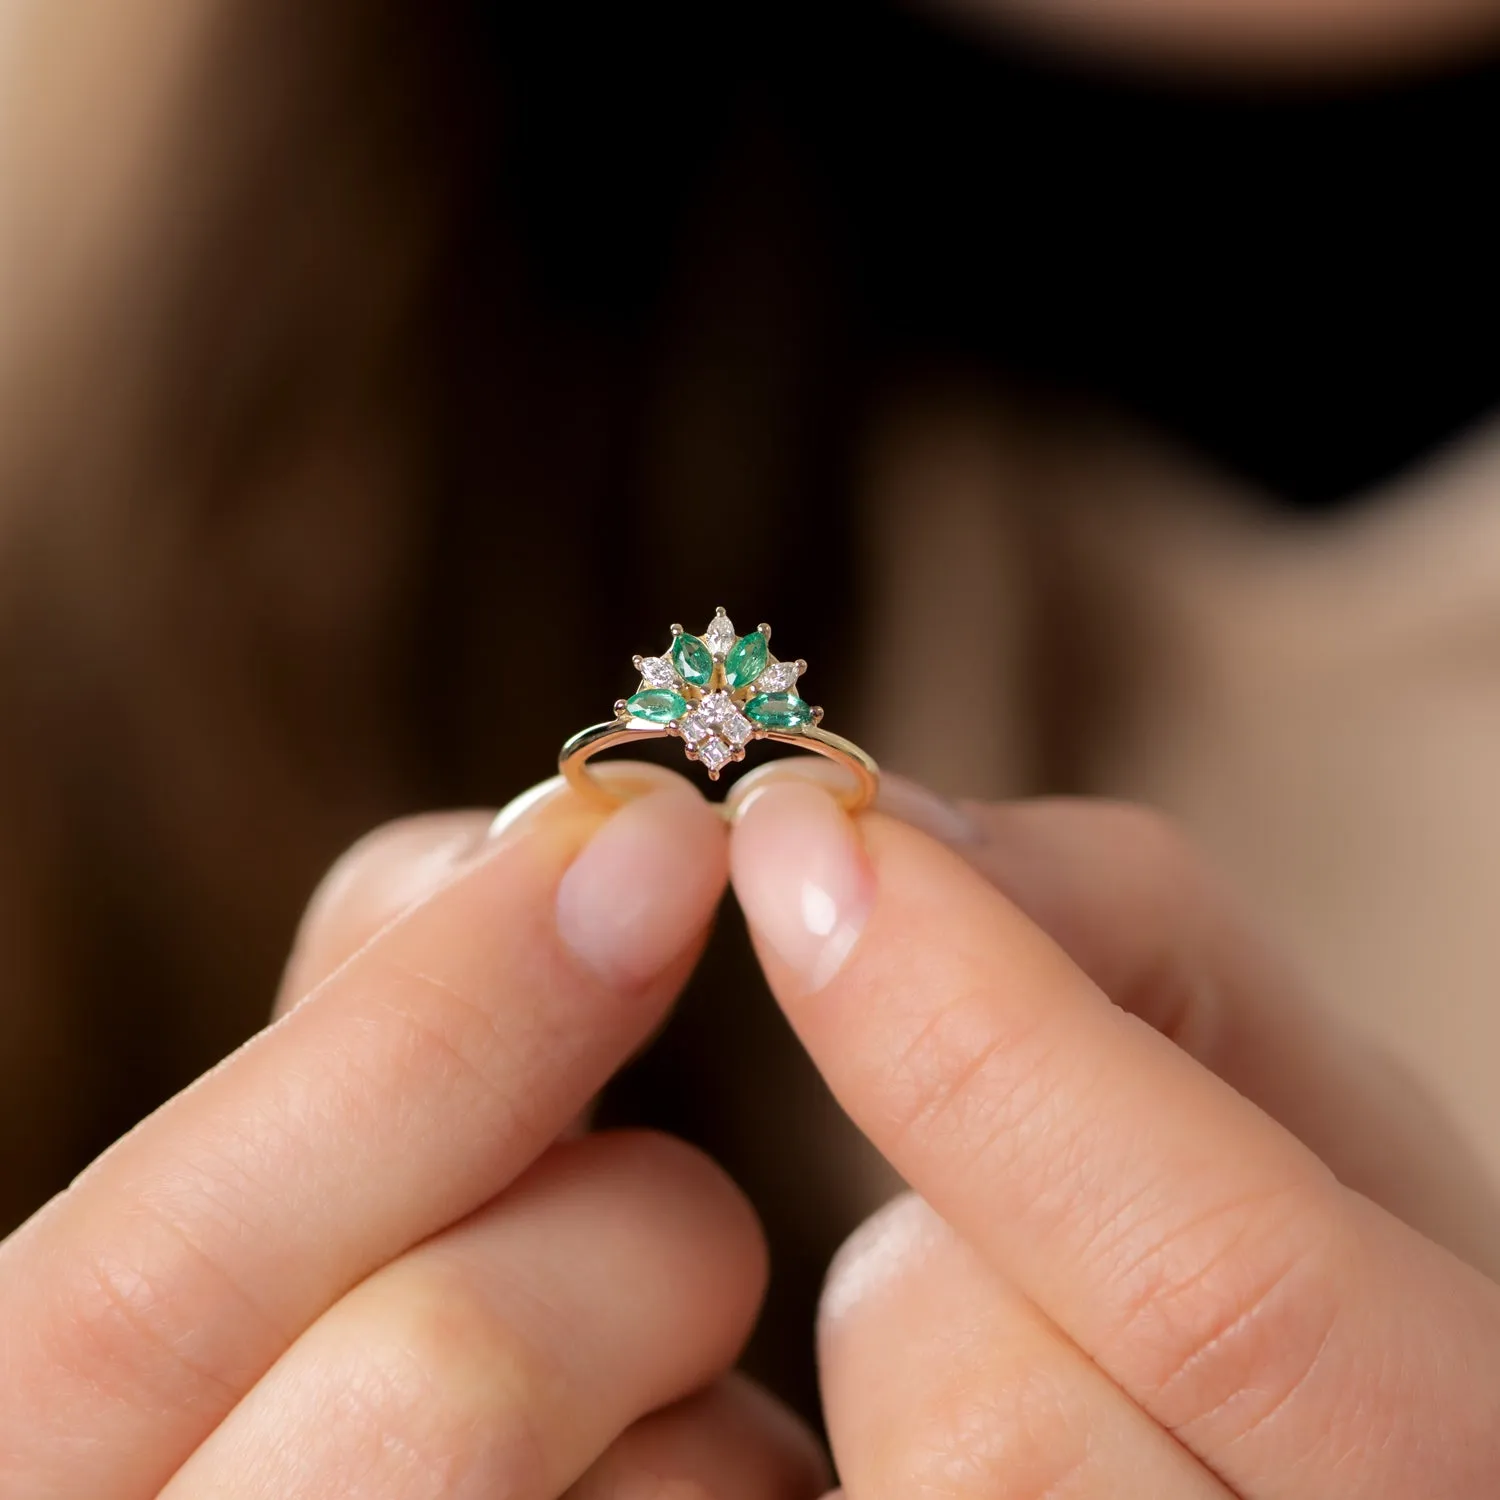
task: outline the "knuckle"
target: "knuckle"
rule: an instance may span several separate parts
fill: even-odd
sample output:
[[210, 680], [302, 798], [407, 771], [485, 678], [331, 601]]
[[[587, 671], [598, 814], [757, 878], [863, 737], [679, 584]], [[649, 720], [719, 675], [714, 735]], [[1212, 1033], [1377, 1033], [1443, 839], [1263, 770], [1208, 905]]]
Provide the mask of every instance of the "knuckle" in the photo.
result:
[[887, 1149], [895, 1153], [909, 1139], [960, 1163], [1003, 1152], [1012, 1166], [1019, 1155], [1014, 1146], [1025, 1139], [1027, 1122], [1047, 1108], [1046, 1060], [1055, 1042], [1051, 1021], [1041, 1008], [996, 1007], [990, 994], [979, 988], [957, 993], [930, 1015], [887, 1065], [880, 1093], [887, 1101], [892, 1139]]
[[79, 1256], [60, 1267], [38, 1328], [49, 1366], [68, 1378], [124, 1401], [162, 1411], [187, 1406], [225, 1412], [274, 1355], [273, 1331], [224, 1269], [191, 1239], [191, 1233], [160, 1212], [141, 1206], [124, 1232], [85, 1248]]
[[1090, 1433], [1084, 1407], [1054, 1368], [1010, 1362], [982, 1380], [957, 1387], [904, 1438], [905, 1456], [899, 1468], [905, 1482], [899, 1488], [936, 1500], [1050, 1500], [1067, 1493], [1090, 1462]]
[[376, 1292], [379, 1306], [359, 1319], [356, 1331], [357, 1369], [343, 1387], [341, 1450], [359, 1458], [362, 1471], [379, 1471], [382, 1483], [423, 1481], [445, 1494], [475, 1471], [494, 1492], [523, 1498], [542, 1495], [550, 1481], [541, 1417], [563, 1385], [562, 1377], [461, 1275], [444, 1273], [435, 1266], [408, 1267]]
[[523, 1074], [506, 1066], [507, 1059], [524, 1039], [511, 1033], [496, 1013], [443, 977], [371, 955], [365, 983], [373, 1003], [378, 1005], [381, 1019], [400, 1035], [381, 1037], [384, 1058], [397, 1060], [408, 1095], [439, 1098], [457, 1090], [476, 1095], [489, 1108], [501, 1106], [519, 1128], [527, 1100], [518, 1086]]
[[1320, 1384], [1315, 1378], [1339, 1316], [1340, 1286], [1349, 1262], [1347, 1240], [1332, 1196], [1339, 1191], [1331, 1181], [1302, 1183], [1259, 1198], [1235, 1200], [1178, 1229], [1127, 1267], [1123, 1280], [1125, 1316], [1106, 1361], [1125, 1374], [1126, 1385], [1139, 1393], [1154, 1417], [1175, 1434], [1217, 1444], [1238, 1441], [1267, 1422], [1305, 1405]]

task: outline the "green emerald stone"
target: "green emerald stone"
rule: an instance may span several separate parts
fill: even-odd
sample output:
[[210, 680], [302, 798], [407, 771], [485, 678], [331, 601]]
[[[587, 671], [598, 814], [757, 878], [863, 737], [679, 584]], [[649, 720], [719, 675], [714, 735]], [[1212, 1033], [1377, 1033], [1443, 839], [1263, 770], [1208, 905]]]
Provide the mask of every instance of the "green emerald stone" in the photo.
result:
[[754, 682], [765, 669], [768, 657], [768, 645], [764, 635], [757, 631], [739, 638], [727, 654], [725, 661], [725, 678], [731, 689], [745, 686]]
[[687, 682], [696, 687], [705, 687], [713, 674], [713, 660], [710, 648], [699, 638], [685, 633], [676, 637], [672, 649], [673, 662], [680, 676]]
[[770, 728], [792, 728], [812, 722], [813, 716], [812, 708], [795, 693], [784, 692], [764, 694], [751, 698], [744, 708], [744, 713], [757, 723]]
[[650, 689], [639, 692], [627, 699], [626, 706], [628, 712], [632, 717], [656, 723], [670, 723], [684, 715], [687, 709], [687, 704], [683, 696], [674, 691], [666, 689]]

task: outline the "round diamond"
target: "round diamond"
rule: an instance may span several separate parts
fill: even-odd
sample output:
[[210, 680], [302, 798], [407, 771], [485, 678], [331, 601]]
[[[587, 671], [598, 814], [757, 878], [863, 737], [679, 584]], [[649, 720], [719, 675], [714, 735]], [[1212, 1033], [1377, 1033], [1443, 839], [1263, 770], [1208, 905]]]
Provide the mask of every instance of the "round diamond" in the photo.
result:
[[712, 736], [698, 748], [698, 758], [712, 771], [717, 772], [733, 758], [733, 750], [721, 739]]
[[722, 656], [734, 645], [737, 638], [734, 626], [727, 616], [721, 612], [717, 614], [705, 631], [702, 638], [716, 655]]
[[717, 728], [738, 712], [729, 694], [722, 690], [706, 695], [698, 706], [698, 711], [709, 724]]
[[797, 664], [793, 662], [776, 662], [763, 671], [754, 684], [757, 694], [784, 692], [793, 687], [798, 677]]
[[642, 659], [640, 666], [642, 677], [653, 688], [675, 688], [679, 681], [678, 676], [670, 661], [664, 657], [651, 657]]

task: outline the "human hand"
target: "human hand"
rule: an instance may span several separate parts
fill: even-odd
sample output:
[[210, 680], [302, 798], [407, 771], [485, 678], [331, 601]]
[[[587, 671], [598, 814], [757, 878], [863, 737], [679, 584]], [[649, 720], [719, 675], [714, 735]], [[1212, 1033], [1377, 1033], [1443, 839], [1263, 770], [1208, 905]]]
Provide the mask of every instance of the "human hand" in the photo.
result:
[[831, 1272], [821, 1321], [820, 1361], [829, 1431], [843, 1484], [862, 1500], [922, 1493], [993, 1500], [1472, 1500], [1500, 1492], [1500, 1289], [1493, 1280], [1500, 1215], [1470, 1156], [1400, 1070], [1320, 1012], [1235, 918], [1184, 845], [1147, 814], [1072, 802], [974, 811], [962, 854], [891, 818], [872, 814], [856, 830], [821, 789], [778, 773], [744, 789], [731, 854], [734, 881], [774, 991], [845, 1109], [914, 1189], [857, 1234]]
[[745, 1201], [717, 1168], [682, 1144], [637, 1132], [557, 1141], [611, 1073], [656, 1025], [694, 962], [726, 875], [723, 824], [681, 777], [656, 772], [653, 792], [605, 820], [565, 793], [528, 808], [495, 838], [480, 814], [414, 820], [381, 830], [345, 856], [314, 899], [285, 979], [279, 1021], [137, 1127], [0, 1247], [0, 1495], [7, 1500], [168, 1500], [506, 1495], [531, 1500], [685, 1482], [723, 1500], [779, 1500], [817, 1491], [818, 1450], [794, 1421], [746, 1384], [726, 1376], [756, 1313], [766, 1267], [759, 1230]]

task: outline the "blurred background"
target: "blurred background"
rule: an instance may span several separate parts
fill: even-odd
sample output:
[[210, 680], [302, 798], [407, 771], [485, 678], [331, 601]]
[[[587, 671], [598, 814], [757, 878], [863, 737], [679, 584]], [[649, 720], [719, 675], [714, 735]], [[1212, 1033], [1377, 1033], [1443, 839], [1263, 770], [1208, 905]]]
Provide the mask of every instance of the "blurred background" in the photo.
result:
[[[550, 772], [564, 736], [605, 716], [675, 619], [700, 629], [718, 603], [811, 663], [806, 693], [884, 763], [952, 794], [994, 798], [1060, 790], [1142, 798], [1183, 818], [1330, 999], [1411, 1061], [1500, 1166], [1500, 449], [1494, 144], [1500, 137], [1500, 7], [1488, 0], [952, 0], [949, 6], [572, 7], [336, 0], [0, 0], [0, 1232], [19, 1221], [126, 1127], [263, 1023], [300, 907], [328, 862], [373, 823], [433, 805], [496, 805]], [[650, 1120], [704, 1141], [748, 1187], [770, 1224], [778, 1270], [754, 1366], [810, 1407], [810, 1308], [829, 1250], [890, 1186], [850, 1136], [758, 986], [730, 909], [675, 1024], [614, 1091], [605, 1118]]]

